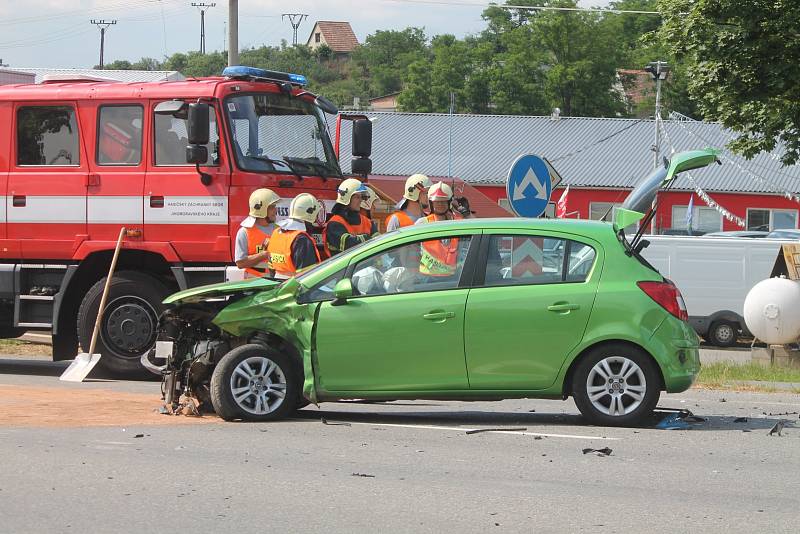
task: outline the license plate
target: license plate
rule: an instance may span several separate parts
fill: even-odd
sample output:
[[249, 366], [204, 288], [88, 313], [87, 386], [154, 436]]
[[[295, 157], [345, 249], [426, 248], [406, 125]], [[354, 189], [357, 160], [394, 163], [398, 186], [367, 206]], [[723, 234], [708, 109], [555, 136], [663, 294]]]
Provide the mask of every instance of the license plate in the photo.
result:
[[157, 341], [156, 344], [155, 357], [161, 359], [166, 359], [172, 355], [173, 349], [173, 342], [169, 341]]

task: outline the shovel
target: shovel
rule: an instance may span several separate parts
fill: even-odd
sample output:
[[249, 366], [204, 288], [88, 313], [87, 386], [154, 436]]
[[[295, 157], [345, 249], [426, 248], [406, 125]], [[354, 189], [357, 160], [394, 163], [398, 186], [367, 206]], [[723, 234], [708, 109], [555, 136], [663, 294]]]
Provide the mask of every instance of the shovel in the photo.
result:
[[97, 364], [101, 355], [94, 352], [101, 322], [111, 281], [115, 268], [122, 243], [126, 231], [125, 227], [121, 228], [101, 299], [92, 336], [88, 353], [80, 353], [58, 379], [62, 381], [75, 382], [82, 382]]

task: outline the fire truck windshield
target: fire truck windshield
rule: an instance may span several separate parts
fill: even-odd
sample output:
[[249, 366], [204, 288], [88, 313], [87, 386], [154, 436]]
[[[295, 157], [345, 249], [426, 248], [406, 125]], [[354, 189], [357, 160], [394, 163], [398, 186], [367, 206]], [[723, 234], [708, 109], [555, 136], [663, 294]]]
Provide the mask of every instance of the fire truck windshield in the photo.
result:
[[238, 166], [243, 170], [257, 172], [283, 172], [295, 174], [319, 175], [328, 176], [341, 174], [332, 149], [323, 113], [311, 102], [282, 93], [263, 93], [231, 96], [224, 101], [233, 141], [232, 145]]

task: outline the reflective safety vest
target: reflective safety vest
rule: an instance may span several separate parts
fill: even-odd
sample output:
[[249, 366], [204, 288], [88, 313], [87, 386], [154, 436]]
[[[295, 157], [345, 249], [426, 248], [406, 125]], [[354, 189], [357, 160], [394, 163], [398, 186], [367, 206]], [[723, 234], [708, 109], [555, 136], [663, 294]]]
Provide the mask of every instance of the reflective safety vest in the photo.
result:
[[[456, 273], [457, 267], [459, 240], [457, 237], [452, 239], [423, 241], [421, 245], [420, 273], [429, 276], [450, 276]], [[437, 217], [434, 213], [425, 217], [426, 222], [437, 222]], [[464, 218], [453, 212], [453, 219], [459, 219]]]
[[[372, 230], [372, 222], [362, 214], [359, 214], [360, 218], [360, 221], [358, 225], [350, 225], [341, 215], [333, 215], [326, 224], [326, 226], [323, 232], [323, 245], [326, 256], [331, 258], [332, 254], [327, 241], [327, 225], [333, 222], [339, 223], [345, 226], [348, 234], [353, 235], [365, 234], [370, 235]], [[344, 250], [339, 250], [340, 252]]]
[[[301, 234], [306, 236], [314, 243], [313, 239], [307, 232], [300, 230], [296, 230], [286, 231], [282, 229], [278, 229], [271, 236], [268, 247], [270, 268], [275, 271], [275, 278], [287, 279], [296, 275], [297, 270], [292, 257], [292, 246], [296, 238]], [[321, 261], [316, 246], [314, 248], [317, 262]]]
[[457, 238], [446, 240], [434, 240], [426, 241], [421, 244], [420, 273], [429, 276], [450, 276], [456, 274], [458, 257], [459, 239]]
[[[256, 254], [265, 251], [271, 236], [262, 231], [258, 227], [254, 226], [245, 229], [248, 243], [247, 252], [248, 256]], [[267, 261], [263, 261], [254, 266], [244, 269], [247, 274], [251, 277], [263, 277], [269, 275], [269, 265]]]
[[404, 210], [400, 210], [393, 213], [390, 217], [393, 216], [397, 218], [399, 223], [399, 226], [402, 227], [410, 226], [414, 224], [414, 222], [408, 214]]

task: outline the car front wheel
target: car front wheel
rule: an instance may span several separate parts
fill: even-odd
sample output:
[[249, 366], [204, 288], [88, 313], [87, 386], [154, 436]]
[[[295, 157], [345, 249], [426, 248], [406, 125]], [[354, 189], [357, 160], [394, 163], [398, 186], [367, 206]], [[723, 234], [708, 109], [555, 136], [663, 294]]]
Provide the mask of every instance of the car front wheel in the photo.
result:
[[573, 398], [579, 410], [591, 423], [608, 426], [627, 426], [639, 424], [652, 413], [660, 397], [659, 371], [651, 358], [640, 350], [621, 344], [614, 344], [597, 348], [586, 355], [578, 365], [573, 376], [572, 387]]
[[233, 349], [222, 358], [215, 368], [211, 380], [211, 401], [216, 413], [225, 420], [269, 421], [283, 418], [297, 408], [301, 385], [301, 380], [293, 367], [289, 357], [261, 344], [248, 344]]

